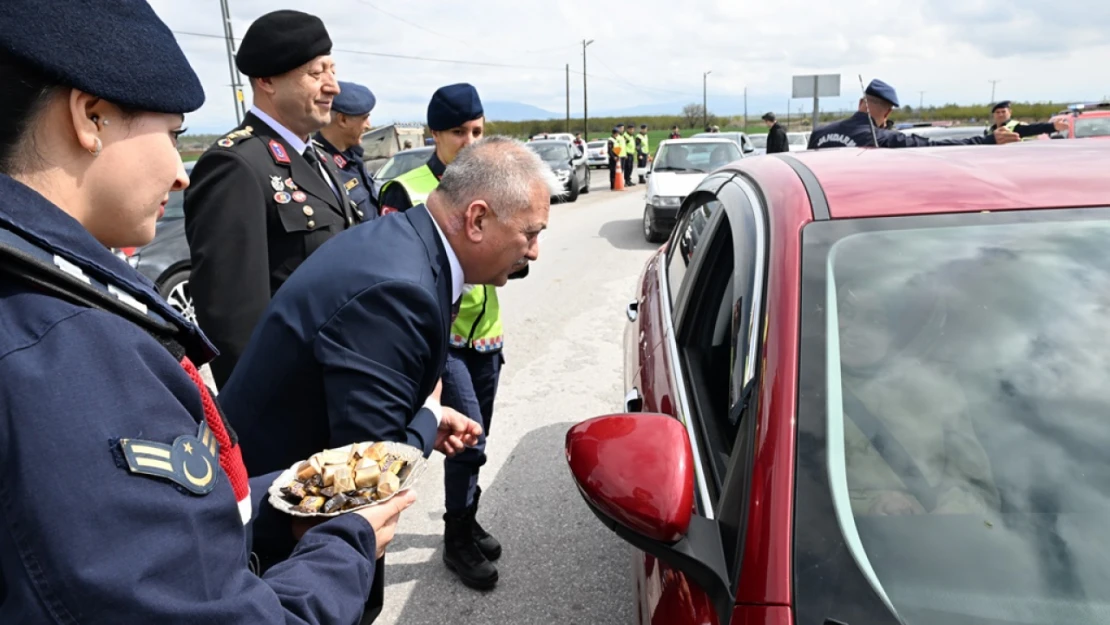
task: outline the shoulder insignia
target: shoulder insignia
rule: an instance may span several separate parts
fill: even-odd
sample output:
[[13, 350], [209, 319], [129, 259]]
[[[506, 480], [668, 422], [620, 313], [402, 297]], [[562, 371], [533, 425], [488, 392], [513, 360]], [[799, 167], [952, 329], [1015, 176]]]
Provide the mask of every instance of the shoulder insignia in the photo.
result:
[[225, 137], [225, 138], [219, 140], [217, 143], [220, 147], [229, 148], [234, 145], [234, 141], [231, 139]]
[[177, 437], [172, 445], [136, 439], [120, 439], [119, 445], [131, 473], [151, 476], [165, 479], [181, 486], [195, 495], [206, 495], [214, 489], [216, 482], [215, 477], [221, 469], [218, 459], [219, 445], [207, 423], [201, 422], [196, 436], [186, 435]]
[[271, 139], [268, 144], [269, 150], [275, 162], [283, 164], [290, 164], [291, 162], [289, 157], [283, 145], [279, 142], [277, 140]]
[[220, 147], [229, 148], [235, 145], [236, 141], [245, 138], [251, 137], [253, 132], [253, 128], [249, 126], [244, 127], [244, 128], [230, 132], [218, 141], [217, 143]]
[[347, 160], [343, 156], [339, 154], [335, 154], [333, 158], [335, 164], [338, 168], [342, 169], [347, 165]]
[[359, 183], [358, 179], [353, 178], [344, 184], [346, 191], [350, 191], [358, 185]]

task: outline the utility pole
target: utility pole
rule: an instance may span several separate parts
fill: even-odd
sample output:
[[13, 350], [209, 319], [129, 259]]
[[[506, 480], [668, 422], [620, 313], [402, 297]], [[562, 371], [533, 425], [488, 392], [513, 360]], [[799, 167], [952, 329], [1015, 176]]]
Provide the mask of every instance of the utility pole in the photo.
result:
[[242, 81], [235, 64], [235, 45], [232, 30], [228, 0], [220, 0], [221, 12], [231, 80], [236, 118], [236, 125], [240, 124], [245, 113], [245, 107]]
[[703, 125], [708, 127], [707, 91], [707, 77], [711, 72], [711, 70], [703, 73]]
[[919, 91], [919, 96], [920, 94], [919, 101], [919, 110], [924, 108], [923, 107], [923, 95], [926, 91]]
[[570, 133], [570, 89], [569, 66], [569, 62], [566, 66], [566, 132]]
[[593, 40], [583, 40], [583, 94], [584, 116], [584, 140], [589, 142], [588, 115], [587, 81], [587, 67], [586, 58], [587, 54], [586, 48], [595, 41]]
[[743, 120], [744, 128], [744, 132], [748, 131], [747, 130], [748, 120], [747, 92], [747, 88], [745, 86], [744, 91], [744, 116]]
[[989, 81], [992, 85], [992, 90], [990, 102], [992, 105], [995, 101], [995, 90], [996, 84], [1001, 81], [999, 80], [989, 80]]

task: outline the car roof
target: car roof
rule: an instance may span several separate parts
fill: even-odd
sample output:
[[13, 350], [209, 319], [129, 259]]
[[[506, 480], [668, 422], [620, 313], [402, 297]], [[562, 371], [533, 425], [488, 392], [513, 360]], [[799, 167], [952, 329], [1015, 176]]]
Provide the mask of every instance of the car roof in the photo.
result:
[[433, 146], [423, 146], [402, 150], [395, 153], [394, 156], [405, 154], [418, 153], [429, 152], [434, 151], [435, 147]]
[[725, 143], [735, 144], [735, 142], [730, 139], [720, 138], [685, 138], [681, 139], [669, 139], [661, 141], [659, 145], [670, 144], [702, 144]]
[[[792, 153], [789, 157], [810, 171], [823, 192], [832, 218], [852, 218], [1002, 210], [1110, 206], [1110, 186], [1105, 181], [1110, 155], [1104, 143], [1079, 141], [1036, 141], [1004, 146], [982, 145], [901, 149], [843, 148]], [[740, 171], [759, 166], [763, 159], [745, 159], [728, 166]]]

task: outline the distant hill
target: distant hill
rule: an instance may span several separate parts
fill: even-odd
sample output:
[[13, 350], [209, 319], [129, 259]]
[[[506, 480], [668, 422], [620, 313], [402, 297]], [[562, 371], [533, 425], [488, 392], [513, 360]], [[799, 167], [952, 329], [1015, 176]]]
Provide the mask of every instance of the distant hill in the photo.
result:
[[530, 105], [517, 102], [495, 101], [483, 103], [486, 118], [491, 121], [515, 121], [561, 119], [565, 114], [558, 114]]

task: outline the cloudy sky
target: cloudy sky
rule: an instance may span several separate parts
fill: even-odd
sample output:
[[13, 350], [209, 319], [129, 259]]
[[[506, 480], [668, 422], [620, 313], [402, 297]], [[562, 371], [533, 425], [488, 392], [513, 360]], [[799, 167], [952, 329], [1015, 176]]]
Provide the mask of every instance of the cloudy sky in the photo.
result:
[[[869, 0], [744, 2], [736, 0], [713, 0], [613, 2], [606, 0], [471, 0], [465, 3], [442, 0], [316, 0], [229, 0], [234, 34], [240, 38], [254, 19], [270, 9], [292, 8], [314, 13], [324, 20], [333, 41], [341, 79], [368, 84], [379, 98], [372, 122], [422, 121], [429, 96], [440, 85], [464, 81], [476, 84], [484, 101], [520, 102], [558, 113], [565, 111], [565, 64], [571, 64], [571, 111], [582, 115], [582, 39], [594, 39], [588, 58], [590, 111], [608, 111], [634, 105], [701, 102], [703, 71], [709, 71], [710, 111], [728, 114], [742, 112], [742, 94], [747, 87], [751, 114], [762, 108], [786, 109], [793, 74], [841, 73], [843, 97], [822, 102], [822, 109], [836, 110], [851, 106], [859, 89], [856, 76], [879, 77], [894, 85], [905, 105], [988, 102], [995, 79], [997, 99], [1087, 101], [1110, 96], [1110, 2], [1095, 0], [1052, 2], [1045, 0]], [[176, 34], [206, 88], [207, 104], [187, 121], [194, 132], [218, 132], [235, 124], [219, 0], [150, 0], [156, 11]], [[790, 100], [792, 110], [812, 106], [804, 100]], [[427, 62], [388, 55], [439, 59]]]

